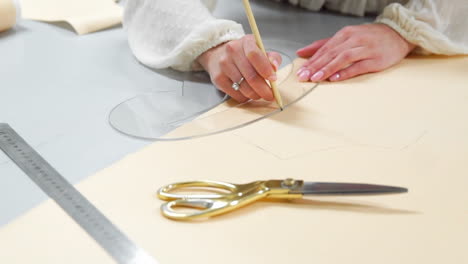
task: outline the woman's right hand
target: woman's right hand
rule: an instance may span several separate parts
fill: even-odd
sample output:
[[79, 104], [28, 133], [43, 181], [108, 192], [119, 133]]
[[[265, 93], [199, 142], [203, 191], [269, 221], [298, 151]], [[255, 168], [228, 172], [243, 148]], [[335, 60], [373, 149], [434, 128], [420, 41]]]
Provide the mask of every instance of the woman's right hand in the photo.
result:
[[[252, 35], [247, 35], [240, 39], [227, 42], [209, 50], [199, 56], [197, 60], [210, 75], [212, 81], [216, 87], [226, 93], [239, 102], [245, 102], [250, 99], [256, 100], [263, 99], [273, 102], [274, 98], [271, 88], [265, 80], [274, 81], [277, 79], [276, 72], [282, 60], [280, 54], [275, 52], [269, 52], [267, 57], [260, 49], [257, 45]], [[239, 91], [235, 91], [232, 87], [233, 83], [239, 82], [242, 78], [246, 79], [241, 83]]]

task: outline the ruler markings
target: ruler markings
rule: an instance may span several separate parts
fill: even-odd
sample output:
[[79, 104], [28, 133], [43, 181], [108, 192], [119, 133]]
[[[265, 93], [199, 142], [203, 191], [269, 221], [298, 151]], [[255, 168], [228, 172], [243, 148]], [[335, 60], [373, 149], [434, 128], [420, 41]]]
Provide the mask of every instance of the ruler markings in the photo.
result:
[[0, 147], [13, 162], [26, 173], [28, 177], [52, 199], [78, 224], [118, 263], [125, 264], [157, 264], [156, 260], [135, 244], [124, 234], [109, 220], [71, 184], [62, 176], [44, 159], [30, 146], [7, 124], [0, 123]]

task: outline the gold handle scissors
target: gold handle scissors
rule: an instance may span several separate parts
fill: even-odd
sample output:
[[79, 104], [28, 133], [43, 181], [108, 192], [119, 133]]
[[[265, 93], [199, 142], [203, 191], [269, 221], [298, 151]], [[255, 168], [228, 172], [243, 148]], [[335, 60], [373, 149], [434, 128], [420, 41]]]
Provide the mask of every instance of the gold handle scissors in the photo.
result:
[[[161, 206], [161, 212], [165, 217], [176, 220], [192, 220], [211, 217], [225, 213], [254, 202], [263, 198], [290, 199], [299, 199], [306, 195], [367, 195], [386, 194], [403, 193], [409, 191], [405, 188], [379, 185], [352, 183], [306, 182], [301, 180], [287, 179], [285, 180], [278, 180], [258, 181], [246, 184], [236, 184], [214, 181], [197, 181], [177, 183], [171, 184], [161, 188], [158, 192], [158, 196], [161, 200], [168, 201]], [[193, 192], [201, 190], [212, 191], [212, 193], [206, 194], [197, 194]], [[177, 210], [177, 208], [189, 208], [194, 210], [189, 211], [185, 210]], [[183, 191], [191, 191], [191, 193], [180, 193]]]

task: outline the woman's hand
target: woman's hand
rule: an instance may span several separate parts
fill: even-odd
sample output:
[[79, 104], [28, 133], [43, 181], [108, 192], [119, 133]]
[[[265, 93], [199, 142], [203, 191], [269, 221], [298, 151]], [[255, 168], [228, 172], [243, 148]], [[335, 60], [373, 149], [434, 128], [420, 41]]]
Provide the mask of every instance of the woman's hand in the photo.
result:
[[[276, 81], [276, 71], [282, 60], [280, 55], [274, 52], [268, 53], [268, 57], [259, 49], [252, 35], [247, 35], [241, 39], [228, 42], [211, 49], [202, 54], [197, 60], [210, 75], [212, 82], [221, 90], [226, 93], [239, 102], [244, 102], [250, 99], [257, 100], [262, 98], [269, 101], [275, 100], [270, 87], [265, 80]], [[233, 83], [239, 82], [242, 78], [246, 79], [240, 85], [240, 89], [236, 92], [232, 87]]]
[[395, 31], [389, 27], [383, 24], [365, 24], [367, 25], [348, 26], [339, 31], [331, 38], [319, 40], [297, 51], [298, 56], [310, 58], [297, 73], [299, 77], [300, 81], [311, 81], [315, 82], [324, 80], [337, 81], [345, 80], [362, 74], [381, 71], [395, 65], [408, 55], [416, 46], [408, 42]]

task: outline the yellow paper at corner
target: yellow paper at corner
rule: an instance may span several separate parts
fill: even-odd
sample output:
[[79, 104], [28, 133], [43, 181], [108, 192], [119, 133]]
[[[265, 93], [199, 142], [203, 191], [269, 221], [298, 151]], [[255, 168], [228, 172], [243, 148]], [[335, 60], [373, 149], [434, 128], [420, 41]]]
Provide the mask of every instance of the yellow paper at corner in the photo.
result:
[[[158, 142], [124, 159], [77, 185], [78, 189], [134, 241], [150, 253], [162, 264], [308, 263], [415, 264], [468, 263], [466, 248], [468, 244], [468, 121], [467, 57], [448, 58], [411, 58], [390, 70], [341, 83], [324, 84], [301, 101], [296, 106], [265, 120], [235, 131], [186, 141]], [[179, 181], [207, 179], [241, 183], [264, 179], [281, 179], [287, 177], [315, 181], [359, 182], [402, 186], [410, 189], [408, 194], [385, 196], [345, 197], [312, 197], [302, 200], [280, 203], [263, 201], [222, 216], [205, 221], [179, 222], [169, 220], [160, 215], [156, 191], [160, 186]], [[0, 230], [0, 263], [114, 263], [53, 201], [47, 201]], [[333, 146], [322, 150], [315, 145], [320, 145]], [[288, 85], [297, 85], [293, 78]]]
[[10, 29], [15, 24], [16, 16], [16, 11], [12, 1], [8, 0], [0, 0], [0, 32]]
[[78, 34], [85, 34], [105, 29], [120, 24], [122, 20], [122, 8], [112, 0], [21, 0], [22, 13], [22, 17], [26, 19], [36, 20], [50, 22], [55, 22], [64, 21], [70, 24]]

